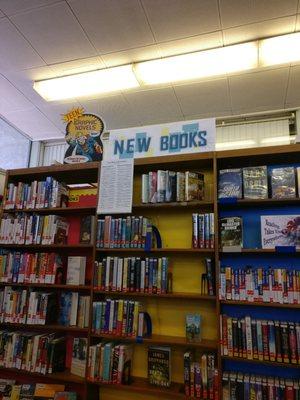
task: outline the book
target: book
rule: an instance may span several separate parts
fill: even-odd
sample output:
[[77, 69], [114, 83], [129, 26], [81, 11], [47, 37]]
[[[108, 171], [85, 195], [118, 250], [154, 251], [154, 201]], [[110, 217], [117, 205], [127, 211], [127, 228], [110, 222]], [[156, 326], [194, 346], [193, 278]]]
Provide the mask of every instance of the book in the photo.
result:
[[68, 256], [66, 285], [84, 285], [85, 283], [86, 261], [86, 257], [84, 256]]
[[220, 219], [220, 232], [221, 246], [225, 251], [228, 249], [239, 249], [243, 247], [243, 239], [242, 218], [240, 217], [226, 217]]
[[280, 199], [281, 198], [292, 198], [296, 197], [295, 171], [294, 167], [284, 167], [282, 168], [273, 168], [271, 172], [271, 188], [272, 198]]
[[86, 243], [88, 244], [93, 242], [94, 232], [94, 225], [95, 217], [90, 215], [86, 215], [88, 216], [84, 216], [81, 218], [80, 227], [80, 233], [79, 242], [82, 243]]
[[157, 202], [160, 203], [165, 202], [166, 200], [166, 171], [160, 170], [158, 170], [157, 173]]
[[142, 203], [148, 203], [149, 201], [149, 175], [147, 174], [142, 174]]
[[157, 172], [153, 171], [155, 172], [149, 172], [149, 199], [150, 203], [156, 203], [157, 201]]
[[267, 216], [261, 215], [261, 241], [263, 249], [274, 248], [277, 246], [294, 246], [299, 249], [300, 245], [300, 216], [296, 215], [271, 215]]
[[148, 375], [149, 383], [153, 385], [164, 387], [170, 387], [171, 381], [171, 349], [168, 347], [155, 347], [153, 346], [148, 348]]
[[243, 168], [243, 184], [244, 198], [253, 199], [263, 199], [268, 198], [268, 175], [267, 166], [260, 166], [256, 167], [247, 167]]
[[77, 400], [77, 393], [75, 392], [67, 392], [59, 391], [61, 392], [56, 392], [54, 396], [54, 400]]
[[176, 201], [181, 202], [185, 201], [186, 196], [185, 193], [185, 173], [183, 172], [177, 172], [176, 175]]
[[201, 321], [202, 319], [200, 314], [187, 314], [186, 317], [186, 337], [187, 341], [193, 342], [197, 342], [201, 341], [202, 335]]
[[236, 168], [234, 169], [225, 169], [219, 171], [218, 192], [218, 199], [227, 198], [235, 198], [239, 199], [242, 198], [242, 168]]
[[186, 201], [190, 201], [203, 200], [204, 196], [204, 174], [196, 172], [185, 171], [185, 199]]
[[40, 383], [36, 383], [34, 395], [34, 399], [53, 398], [56, 392], [59, 391], [64, 391], [65, 387], [65, 385], [59, 384], [52, 384]]
[[87, 338], [74, 338], [73, 341], [72, 355], [71, 368], [71, 373], [78, 376], [85, 377], [86, 366], [87, 350], [88, 343]]
[[166, 197], [165, 201], [168, 202], [176, 202], [176, 172], [167, 170], [169, 171], [166, 171]]

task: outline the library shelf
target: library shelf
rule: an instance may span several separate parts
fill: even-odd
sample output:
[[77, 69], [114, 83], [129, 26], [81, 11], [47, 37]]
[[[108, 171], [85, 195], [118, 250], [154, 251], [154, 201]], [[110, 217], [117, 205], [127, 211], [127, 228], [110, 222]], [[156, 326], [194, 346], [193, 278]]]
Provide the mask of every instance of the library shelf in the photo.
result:
[[221, 358], [224, 360], [228, 360], [238, 362], [242, 362], [254, 364], [259, 364], [272, 366], [276, 366], [288, 368], [299, 368], [299, 364], [286, 363], [282, 363], [274, 361], [261, 360], [255, 359], [251, 359], [235, 357], [227, 356], [222, 356], [221, 354]]
[[9, 368], [1, 366], [0, 367], [0, 371], [5, 371], [11, 373], [18, 374], [27, 375], [33, 378], [47, 379], [47, 380], [63, 382], [73, 383], [80, 384], [84, 384], [85, 380], [85, 378], [73, 374], [68, 370], [66, 370], [62, 372], [55, 372], [51, 374], [44, 374], [33, 372], [28, 371], [21, 369], [13, 368]]
[[220, 207], [233, 208], [237, 206], [263, 206], [261, 207], [268, 206], [272, 206], [293, 205], [300, 205], [300, 198], [290, 198], [282, 199], [268, 198], [266, 199], [238, 199], [235, 201], [218, 201], [218, 204]]
[[233, 305], [245, 306], [264, 307], [283, 308], [299, 309], [300, 308], [300, 304], [284, 304], [272, 302], [273, 303], [267, 302], [269, 303], [259, 302], [237, 301], [238, 300], [236, 300], [220, 300], [220, 304]]
[[39, 288], [43, 289], [43, 288], [47, 289], [56, 290], [62, 290], [81, 291], [89, 291], [91, 290], [91, 286], [85, 285], [77, 285], [57, 284], [37, 283], [24, 283], [0, 282], [0, 287], [7, 286], [17, 287], [30, 288]]
[[93, 333], [90, 335], [94, 338], [99, 338], [119, 341], [120, 340], [127, 342], [132, 342], [146, 344], [166, 345], [171, 346], [178, 346], [191, 347], [206, 350], [213, 351], [217, 351], [218, 345], [216, 340], [207, 339], [203, 339], [199, 342], [190, 342], [184, 337], [153, 334], [151, 337], [145, 337], [141, 338], [121, 336], [101, 333], [99, 334]]
[[13, 214], [20, 213], [28, 213], [49, 214], [57, 214], [61, 215], [68, 214], [86, 214], [90, 213], [91, 214], [95, 214], [96, 208], [96, 206], [83, 206], [79, 207], [61, 207], [45, 208], [23, 209], [15, 209], [11, 210], [3, 209], [2, 212], [5, 213]]
[[300, 250], [296, 250], [288, 248], [285, 250], [284, 248], [283, 251], [279, 251], [275, 249], [249, 248], [244, 248], [240, 250], [242, 251], [225, 251], [221, 249], [219, 252], [222, 254], [232, 254], [230, 255], [237, 254], [278, 254], [276, 255], [285, 254], [293, 254], [297, 253], [300, 254]]
[[184, 399], [189, 398], [185, 396], [184, 391], [183, 384], [174, 382], [172, 382], [169, 388], [160, 387], [152, 385], [149, 383], [147, 378], [137, 377], [132, 377], [132, 383], [128, 385], [116, 384], [112, 384], [101, 382], [95, 381], [88, 379], [88, 383], [96, 385], [103, 387], [108, 387], [113, 390], [127, 391], [146, 394], [151, 395], [162, 396], [160, 395], [174, 397]]
[[99, 294], [109, 296], [133, 297], [148, 297], [157, 299], [160, 298], [181, 299], [190, 300], [198, 300], [211, 301], [215, 302], [217, 297], [205, 294], [184, 292], [159, 293], [159, 294], [139, 292], [125, 292], [107, 291], [99, 290], [95, 288], [93, 291], [94, 294]]
[[211, 207], [215, 204], [214, 203], [213, 201], [193, 201], [189, 202], [180, 202], [158, 203], [149, 203], [133, 204], [133, 209], [173, 209], [190, 208], [207, 207]]
[[37, 324], [32, 324], [10, 323], [2, 322], [1, 321], [0, 326], [4, 326], [8, 329], [10, 328], [15, 329], [28, 330], [45, 331], [49, 331], [64, 332], [80, 334], [87, 334], [88, 332], [88, 328], [82, 328], [75, 326], [65, 326], [57, 324], [47, 324], [43, 325]]
[[83, 244], [79, 243], [77, 244], [53, 244], [49, 245], [35, 244], [0, 244], [0, 248], [11, 248], [30, 249], [35, 250], [42, 249], [40, 250], [47, 249], [52, 249], [56, 251], [63, 250], [83, 250], [87, 249], [88, 250], [93, 249], [93, 244]]
[[132, 253], [177, 253], [198, 254], [205, 253], [209, 254], [216, 253], [214, 249], [182, 248], [153, 248], [149, 250], [147, 250], [143, 248], [96, 248], [96, 251], [101, 253], [102, 252], [111, 252]]

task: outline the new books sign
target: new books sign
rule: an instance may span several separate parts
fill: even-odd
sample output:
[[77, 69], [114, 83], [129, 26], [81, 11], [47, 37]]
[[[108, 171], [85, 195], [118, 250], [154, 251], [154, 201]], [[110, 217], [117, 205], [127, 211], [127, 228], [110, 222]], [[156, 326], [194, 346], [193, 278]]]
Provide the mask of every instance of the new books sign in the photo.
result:
[[104, 159], [109, 160], [150, 157], [159, 156], [181, 154], [206, 152], [215, 150], [215, 144], [216, 132], [215, 119], [204, 119], [200, 120], [185, 121], [160, 125], [153, 125], [142, 127], [131, 128], [111, 131], [107, 148], [104, 154]]

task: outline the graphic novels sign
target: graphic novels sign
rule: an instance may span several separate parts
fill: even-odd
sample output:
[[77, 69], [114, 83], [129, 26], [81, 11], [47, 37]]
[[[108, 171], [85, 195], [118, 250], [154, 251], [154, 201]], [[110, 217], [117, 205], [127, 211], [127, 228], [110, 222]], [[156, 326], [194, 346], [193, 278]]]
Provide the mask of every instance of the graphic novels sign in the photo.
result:
[[104, 128], [104, 124], [101, 118], [93, 114], [85, 113], [83, 109], [77, 108], [64, 115], [64, 121], [67, 122], [65, 139], [69, 146], [66, 151], [64, 159], [64, 163], [70, 164], [73, 163], [82, 163], [102, 160], [103, 152], [103, 145], [101, 139], [101, 135]]
[[216, 130], [215, 119], [204, 119], [202, 120], [183, 121], [174, 123], [159, 125], [155, 125], [117, 130], [111, 131], [108, 145], [105, 155], [105, 160], [111, 160], [131, 158], [139, 158], [180, 154], [207, 152], [215, 150], [215, 144]]

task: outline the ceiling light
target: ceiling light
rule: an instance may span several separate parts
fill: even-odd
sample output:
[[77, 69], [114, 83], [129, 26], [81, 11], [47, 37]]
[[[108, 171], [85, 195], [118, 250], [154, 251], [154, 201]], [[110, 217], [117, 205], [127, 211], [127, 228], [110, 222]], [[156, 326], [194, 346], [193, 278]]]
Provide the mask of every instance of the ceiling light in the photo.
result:
[[257, 143], [256, 142], [255, 140], [240, 140], [238, 141], [227, 142], [221, 143], [216, 143], [216, 148], [217, 150], [230, 149], [234, 149], [244, 147], [253, 146]]
[[124, 66], [100, 70], [73, 75], [35, 82], [33, 87], [45, 100], [49, 101], [58, 100], [81, 97], [133, 88], [140, 86], [133, 72], [131, 64]]
[[294, 33], [262, 40], [259, 43], [259, 58], [260, 66], [267, 66], [292, 62], [300, 60], [300, 33]]
[[188, 80], [197, 78], [213, 76], [256, 68], [258, 64], [258, 42], [248, 43], [214, 49], [161, 59], [137, 63], [134, 68], [136, 74], [139, 80], [145, 84], [155, 84]]

